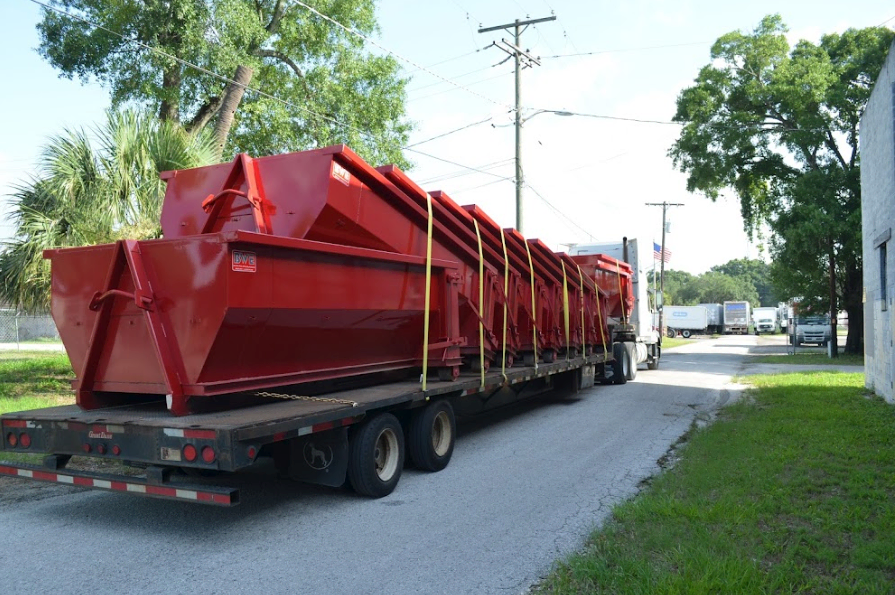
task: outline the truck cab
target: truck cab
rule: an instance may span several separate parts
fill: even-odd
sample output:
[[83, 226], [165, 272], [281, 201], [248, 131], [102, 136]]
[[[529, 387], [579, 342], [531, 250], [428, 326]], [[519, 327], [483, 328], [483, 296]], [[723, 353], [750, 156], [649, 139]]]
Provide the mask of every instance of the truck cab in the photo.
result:
[[797, 316], [792, 319], [792, 324], [788, 325], [789, 337], [789, 343], [798, 346], [806, 343], [815, 344], [821, 346], [826, 346], [831, 339], [830, 316]]

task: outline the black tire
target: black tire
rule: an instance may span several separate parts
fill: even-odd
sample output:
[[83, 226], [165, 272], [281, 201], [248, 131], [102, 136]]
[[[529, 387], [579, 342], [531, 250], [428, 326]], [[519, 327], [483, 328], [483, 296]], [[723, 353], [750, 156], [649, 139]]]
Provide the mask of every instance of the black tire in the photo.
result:
[[613, 384], [625, 384], [627, 380], [629, 362], [626, 349], [624, 343], [614, 343], [612, 349], [614, 359], [611, 364], [612, 374], [611, 380]]
[[432, 403], [414, 412], [410, 422], [407, 448], [411, 459], [416, 467], [424, 471], [436, 472], [445, 468], [450, 461], [454, 447], [456, 432], [456, 424], [454, 412], [450, 402], [442, 400]]
[[668, 328], [666, 331], [667, 336], [670, 338], [675, 338], [677, 333], [676, 332], [674, 329]]
[[551, 349], [545, 349], [542, 354], [542, 358], [544, 363], [554, 363], [556, 358], [556, 354], [555, 350]]
[[681, 333], [682, 337], [686, 339], [690, 338], [691, 334], [691, 331], [689, 330], [682, 330]]
[[626, 381], [632, 381], [636, 379], [638, 369], [638, 365], [636, 361], [636, 345], [632, 342], [626, 342], [624, 343], [626, 355], [628, 362], [628, 367], [626, 377]]
[[404, 435], [400, 424], [393, 414], [382, 413], [364, 422], [353, 432], [349, 444], [349, 453], [348, 476], [351, 485], [357, 493], [374, 498], [380, 498], [391, 493], [399, 481], [404, 464]]
[[658, 370], [661, 356], [661, 348], [655, 344], [652, 357], [648, 358], [647, 364], [648, 370]]

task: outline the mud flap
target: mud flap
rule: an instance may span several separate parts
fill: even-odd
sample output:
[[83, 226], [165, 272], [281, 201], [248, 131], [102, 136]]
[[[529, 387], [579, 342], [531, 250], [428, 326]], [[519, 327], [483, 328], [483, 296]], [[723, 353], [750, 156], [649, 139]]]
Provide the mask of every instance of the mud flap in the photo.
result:
[[593, 387], [595, 383], [595, 367], [592, 363], [588, 365], [584, 365], [580, 370], [580, 384], [579, 388], [581, 390]]
[[340, 428], [291, 439], [289, 445], [288, 468], [283, 471], [291, 478], [300, 481], [334, 487], [341, 487], [346, 481], [349, 449], [348, 445], [347, 428]]

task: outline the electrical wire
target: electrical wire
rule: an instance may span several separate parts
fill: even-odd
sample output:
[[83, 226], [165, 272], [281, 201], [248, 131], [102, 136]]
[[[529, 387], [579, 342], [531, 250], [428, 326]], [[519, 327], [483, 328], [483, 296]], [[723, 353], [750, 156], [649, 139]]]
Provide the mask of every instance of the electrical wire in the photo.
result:
[[[407, 89], [407, 93], [414, 93], [423, 89], [439, 85], [444, 84], [442, 81], [437, 81], [416, 87]], [[455, 76], [453, 79], [458, 79], [463, 78], [467, 76], [493, 68], [494, 66], [489, 65], [489, 66], [484, 67]]]
[[291, 0], [294, 4], [302, 7], [323, 19], [375, 46], [387, 53], [453, 86], [491, 103], [514, 110], [515, 108], [506, 104], [503, 104], [456, 83], [409, 59], [389, 49], [361, 33], [337, 21], [299, 0]]
[[573, 226], [587, 235], [591, 239], [595, 238], [592, 234], [579, 225], [575, 221], [560, 210], [549, 201], [533, 187], [528, 182], [524, 185], [529, 189], [549, 207], [560, 216], [570, 222]]
[[626, 48], [603, 50], [565, 54], [561, 54], [541, 57], [543, 59], [551, 59], [573, 57], [578, 57], [612, 53], [617, 53], [641, 51], [691, 46], [712, 44], [714, 42], [708, 41], [701, 41], [699, 42], [692, 42], [654, 46], [649, 46], [630, 48]]
[[421, 184], [428, 184], [445, 181], [458, 178], [477, 174], [487, 170], [497, 169], [515, 161], [515, 156], [495, 162], [474, 167], [473, 171], [467, 170], [460, 170], [438, 175], [422, 181]]
[[404, 147], [406, 150], [440, 161], [447, 163], [469, 170], [495, 177], [502, 177], [498, 174], [494, 174], [490, 172], [465, 165], [460, 163], [436, 156], [411, 148]]
[[466, 125], [444, 133], [435, 136], [422, 141], [419, 141], [408, 145], [403, 148], [408, 148], [420, 145], [437, 139], [442, 138], [469, 128], [486, 123], [493, 119], [490, 117], [485, 119], [475, 122]]
[[[429, 98], [446, 93], [457, 91], [457, 88], [452, 88], [435, 92], [425, 95], [407, 99], [406, 103]], [[466, 84], [469, 86], [475, 85], [514, 74], [513, 70], [474, 81]], [[508, 110], [513, 113], [516, 109], [513, 108]], [[497, 104], [505, 107], [502, 104]]]

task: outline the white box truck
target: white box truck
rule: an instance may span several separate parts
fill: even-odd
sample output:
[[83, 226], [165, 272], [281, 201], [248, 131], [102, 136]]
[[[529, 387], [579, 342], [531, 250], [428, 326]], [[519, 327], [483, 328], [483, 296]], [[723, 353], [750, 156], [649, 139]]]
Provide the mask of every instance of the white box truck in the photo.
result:
[[754, 332], [757, 336], [763, 333], [772, 334], [779, 332], [778, 317], [778, 307], [758, 307], [753, 310], [752, 317]]
[[674, 337], [678, 335], [687, 338], [694, 334], [705, 334], [708, 327], [708, 313], [706, 308], [701, 306], [664, 306], [666, 332], [668, 337]]

